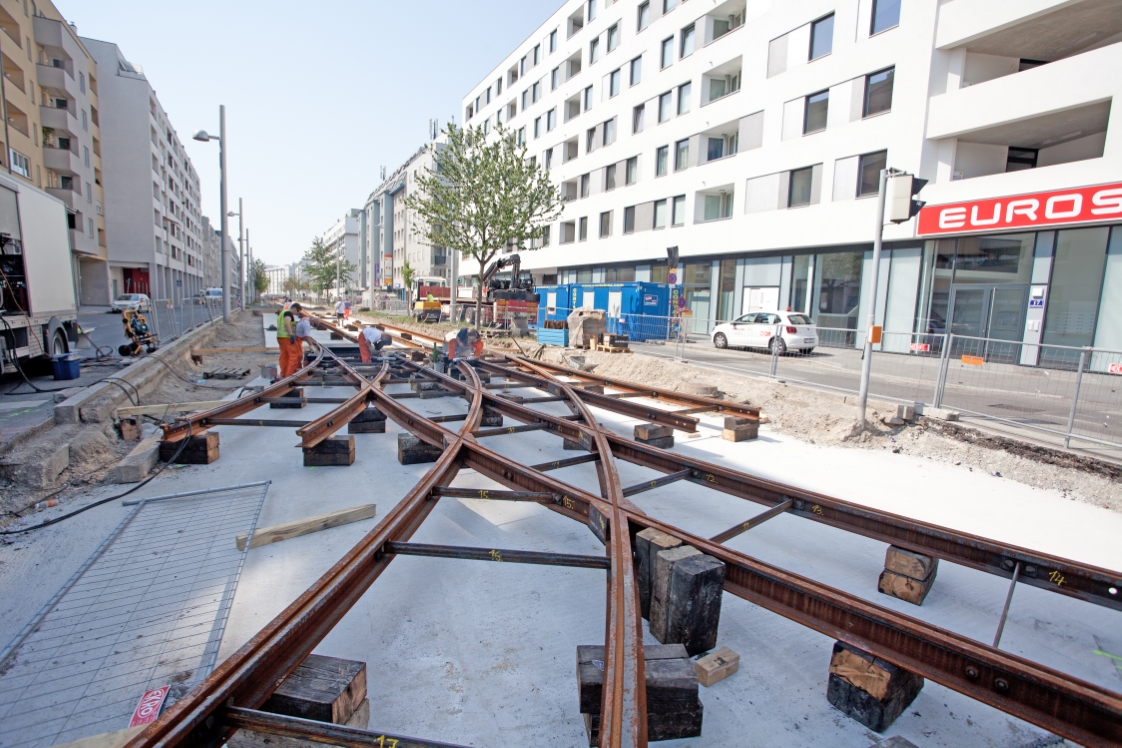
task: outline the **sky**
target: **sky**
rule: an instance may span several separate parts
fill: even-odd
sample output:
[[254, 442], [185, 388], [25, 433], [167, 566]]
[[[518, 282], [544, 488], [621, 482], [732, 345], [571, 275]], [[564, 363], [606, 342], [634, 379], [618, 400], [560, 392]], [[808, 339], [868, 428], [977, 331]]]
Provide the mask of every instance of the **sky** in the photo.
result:
[[[78, 35], [117, 43], [126, 58], [142, 67], [200, 175], [203, 213], [219, 226], [218, 143], [199, 143], [190, 138], [199, 128], [218, 134], [218, 105], [226, 104], [230, 209], [235, 211], [240, 196], [255, 256], [272, 265], [293, 262], [350, 208], [362, 208], [378, 182], [381, 165], [390, 173], [427, 141], [428, 120], [462, 122], [461, 99], [562, 4], [560, 0], [319, 0], [53, 0], [64, 17], [78, 26]], [[232, 218], [229, 231], [237, 235], [237, 218]]]

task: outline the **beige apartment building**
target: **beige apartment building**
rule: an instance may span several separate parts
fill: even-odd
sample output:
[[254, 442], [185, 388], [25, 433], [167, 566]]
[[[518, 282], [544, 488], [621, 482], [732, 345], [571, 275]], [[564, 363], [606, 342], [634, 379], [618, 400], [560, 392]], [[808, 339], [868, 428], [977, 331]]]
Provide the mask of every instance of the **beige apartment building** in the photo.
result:
[[2, 96], [6, 117], [1, 137], [5, 146], [0, 153], [0, 166], [12, 175], [46, 191], [66, 204], [72, 257], [72, 278], [80, 305], [108, 304], [110, 291], [101, 173], [101, 140], [98, 110], [97, 65], [73, 29], [49, 0], [0, 0], [0, 58], [3, 67]]

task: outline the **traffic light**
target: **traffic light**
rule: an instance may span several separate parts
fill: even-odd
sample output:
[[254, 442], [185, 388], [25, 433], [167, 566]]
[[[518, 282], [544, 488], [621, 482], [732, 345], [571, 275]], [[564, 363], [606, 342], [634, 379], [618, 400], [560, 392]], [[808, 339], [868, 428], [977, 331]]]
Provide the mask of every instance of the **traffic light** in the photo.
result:
[[929, 181], [917, 178], [908, 174], [889, 176], [887, 185], [886, 206], [886, 220], [895, 223], [902, 223], [917, 215], [924, 206], [925, 202], [914, 198]]

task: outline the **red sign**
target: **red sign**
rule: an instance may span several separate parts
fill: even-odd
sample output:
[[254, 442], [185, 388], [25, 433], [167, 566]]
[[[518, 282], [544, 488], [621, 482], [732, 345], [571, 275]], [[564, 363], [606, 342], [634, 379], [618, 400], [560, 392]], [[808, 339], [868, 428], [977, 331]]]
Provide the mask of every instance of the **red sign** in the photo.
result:
[[1113, 363], [1109, 365], [1108, 373], [1115, 374], [1122, 374], [1122, 363]]
[[919, 236], [956, 233], [988, 231], [1113, 220], [1122, 220], [1122, 183], [1079, 188], [925, 207], [920, 211], [917, 232]]
[[165, 686], [158, 689], [148, 691], [142, 696], [135, 709], [128, 727], [134, 727], [150, 723], [156, 720], [159, 715], [170, 686]]
[[910, 346], [910, 351], [915, 352], [930, 352], [930, 344], [911, 343]]

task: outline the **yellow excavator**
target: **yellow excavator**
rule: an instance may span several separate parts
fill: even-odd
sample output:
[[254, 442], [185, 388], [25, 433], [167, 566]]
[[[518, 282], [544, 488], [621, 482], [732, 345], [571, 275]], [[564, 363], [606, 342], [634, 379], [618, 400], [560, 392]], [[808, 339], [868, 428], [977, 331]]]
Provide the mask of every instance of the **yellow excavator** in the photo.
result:
[[415, 300], [412, 316], [419, 322], [437, 322], [441, 319], [444, 304], [448, 301], [450, 292], [446, 279], [434, 276], [432, 277], [421, 277], [414, 280], [412, 290]]

